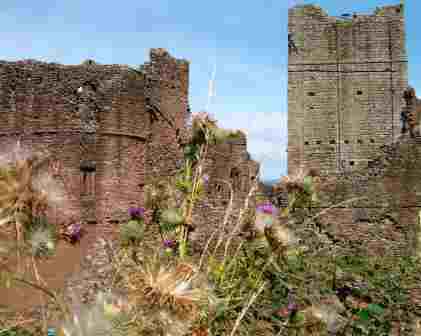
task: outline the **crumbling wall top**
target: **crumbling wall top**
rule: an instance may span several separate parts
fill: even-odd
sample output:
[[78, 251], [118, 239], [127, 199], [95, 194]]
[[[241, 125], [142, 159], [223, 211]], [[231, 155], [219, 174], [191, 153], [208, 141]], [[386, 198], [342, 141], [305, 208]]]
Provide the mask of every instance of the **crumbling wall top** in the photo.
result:
[[190, 62], [188, 60], [184, 59], [177, 59], [171, 56], [171, 55], [166, 49], [162, 48], [151, 48], [150, 51], [150, 57], [151, 61], [156, 60], [174, 60], [180, 65], [184, 65], [188, 66]]
[[[312, 4], [307, 4], [303, 5], [298, 5], [294, 7], [289, 9], [289, 16], [300, 16], [308, 18], [317, 18], [323, 21], [328, 20], [334, 23], [338, 21], [340, 22], [343, 20], [337, 16], [329, 16], [328, 12], [322, 9], [320, 6]], [[347, 21], [351, 22], [355, 20], [364, 19], [368, 19], [387, 17], [387, 18], [394, 17], [403, 18], [404, 14], [404, 6], [402, 3], [398, 5], [391, 5], [376, 7], [371, 14], [353, 13], [352, 17], [348, 19], [344, 17], [343, 19], [347, 19]]]
[[290, 9], [290, 12], [296, 15], [310, 16], [314, 15], [323, 16], [328, 16], [327, 12], [323, 10], [320, 6], [312, 4], [306, 4], [304, 5], [298, 5]]

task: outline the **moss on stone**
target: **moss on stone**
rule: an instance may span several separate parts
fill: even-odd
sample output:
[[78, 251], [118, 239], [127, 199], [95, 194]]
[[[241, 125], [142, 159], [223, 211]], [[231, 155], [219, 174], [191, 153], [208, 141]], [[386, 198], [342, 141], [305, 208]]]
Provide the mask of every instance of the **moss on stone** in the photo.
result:
[[304, 33], [302, 32], [297, 32], [296, 35], [295, 41], [296, 47], [301, 48], [304, 46], [304, 40], [305, 42]]
[[338, 27], [347, 28], [352, 27], [353, 24], [352, 21], [336, 21], [336, 23]]
[[307, 4], [299, 7], [297, 7], [296, 12], [297, 15], [301, 16], [315, 14], [323, 14], [323, 11], [320, 6], [315, 5], [311, 4]]
[[382, 8], [376, 7], [375, 12], [374, 11], [375, 15], [381, 16], [384, 16], [385, 15], [385, 11], [384, 8]]

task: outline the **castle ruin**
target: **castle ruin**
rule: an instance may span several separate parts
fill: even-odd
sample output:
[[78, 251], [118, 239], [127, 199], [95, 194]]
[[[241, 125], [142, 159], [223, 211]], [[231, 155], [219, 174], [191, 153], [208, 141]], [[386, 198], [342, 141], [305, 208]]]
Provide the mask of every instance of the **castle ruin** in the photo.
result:
[[[289, 10], [288, 113], [288, 175], [294, 175], [301, 168], [318, 170], [322, 179], [329, 176], [335, 176], [337, 183], [334, 189], [321, 193], [319, 206], [316, 212], [338, 204], [319, 218], [318, 224], [336, 240], [351, 243], [371, 255], [383, 256], [413, 255], [417, 246], [416, 237], [419, 231], [418, 214], [421, 208], [421, 164], [420, 101], [416, 98], [415, 91], [408, 86], [404, 11], [403, 4], [377, 8], [372, 15], [352, 14], [339, 18], [330, 16], [318, 6], [312, 5], [297, 6]], [[342, 203], [355, 198], [354, 202]]]
[[401, 6], [387, 6], [380, 8], [375, 15], [353, 15], [352, 19], [340, 19], [328, 16], [320, 7], [309, 5], [290, 8], [288, 28], [296, 49], [289, 53], [288, 70], [288, 175], [296, 170], [301, 164], [320, 169], [321, 173], [336, 173], [345, 170], [354, 170], [366, 164], [370, 158], [376, 155], [380, 146], [392, 142], [400, 133], [400, 115], [404, 105], [403, 92], [408, 87], [407, 72], [407, 59], [405, 41], [404, 14]]
[[[189, 62], [173, 58], [163, 49], [151, 49], [149, 61], [136, 70], [124, 65], [100, 65], [90, 59], [79, 65], [64, 65], [29, 60], [13, 62], [0, 61], [0, 144], [4, 149], [20, 140], [21, 145], [36, 150], [45, 149], [64, 167], [74, 183], [72, 196], [65, 209], [50, 209], [50, 214], [55, 219], [59, 216], [96, 224], [102, 232], [114, 231], [113, 224], [128, 219], [127, 209], [131, 206], [143, 206], [143, 187], [154, 178], [173, 176], [182, 163], [184, 138], [190, 113], [188, 101], [189, 77]], [[227, 185], [217, 182], [217, 178], [235, 182], [236, 197], [243, 198], [258, 172], [258, 164], [249, 158], [245, 137], [226, 144], [216, 145], [209, 152], [209, 164], [206, 171], [210, 177], [207, 200], [212, 201], [222, 194], [227, 199]], [[213, 217], [207, 214], [208, 221]]]

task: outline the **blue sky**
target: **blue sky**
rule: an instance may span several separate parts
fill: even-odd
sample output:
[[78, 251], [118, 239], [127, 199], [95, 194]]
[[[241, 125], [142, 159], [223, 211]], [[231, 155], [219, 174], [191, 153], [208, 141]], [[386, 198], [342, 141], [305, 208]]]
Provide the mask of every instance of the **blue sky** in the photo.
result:
[[[376, 6], [398, 4], [399, 0], [382, 1], [378, 0], [352, 1], [327, 0], [311, 1], [271, 0], [249, 1], [227, 0], [199, 1], [165, 0], [143, 1], [135, 0], [106, 1], [90, 0], [55, 1], [39, 0], [32, 2], [17, 0], [3, 0], [0, 4], [1, 39], [0, 60], [35, 59], [66, 64], [78, 64], [88, 58], [104, 64], [118, 63], [136, 66], [148, 60], [149, 48], [164, 47], [175, 57], [189, 59], [190, 63], [190, 103], [193, 112], [206, 108], [208, 89], [208, 83], [214, 64], [217, 63], [216, 78], [216, 94], [209, 111], [215, 116], [222, 127], [245, 129], [248, 134], [248, 149], [253, 158], [262, 163], [262, 179], [274, 179], [286, 174], [287, 116], [287, 29], [288, 7], [298, 4], [313, 3], [318, 4], [331, 15], [339, 15], [345, 12], [371, 13]], [[409, 62], [409, 82], [421, 96], [421, 80], [415, 74], [421, 74], [420, 54], [421, 50], [420, 34], [417, 37], [416, 14], [421, 12], [421, 2], [413, 0], [406, 3], [407, 46]]]

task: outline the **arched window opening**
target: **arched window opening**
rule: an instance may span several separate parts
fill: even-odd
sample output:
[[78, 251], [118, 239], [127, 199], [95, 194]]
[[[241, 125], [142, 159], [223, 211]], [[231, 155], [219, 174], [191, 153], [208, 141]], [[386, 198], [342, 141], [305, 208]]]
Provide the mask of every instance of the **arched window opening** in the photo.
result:
[[233, 189], [235, 190], [239, 190], [240, 186], [240, 172], [238, 168], [234, 167], [235, 168], [232, 168], [230, 173], [230, 177], [232, 181]]
[[92, 195], [94, 192], [94, 183], [95, 179], [96, 165], [95, 161], [89, 160], [82, 160], [80, 164], [81, 180], [81, 192], [86, 195]]

